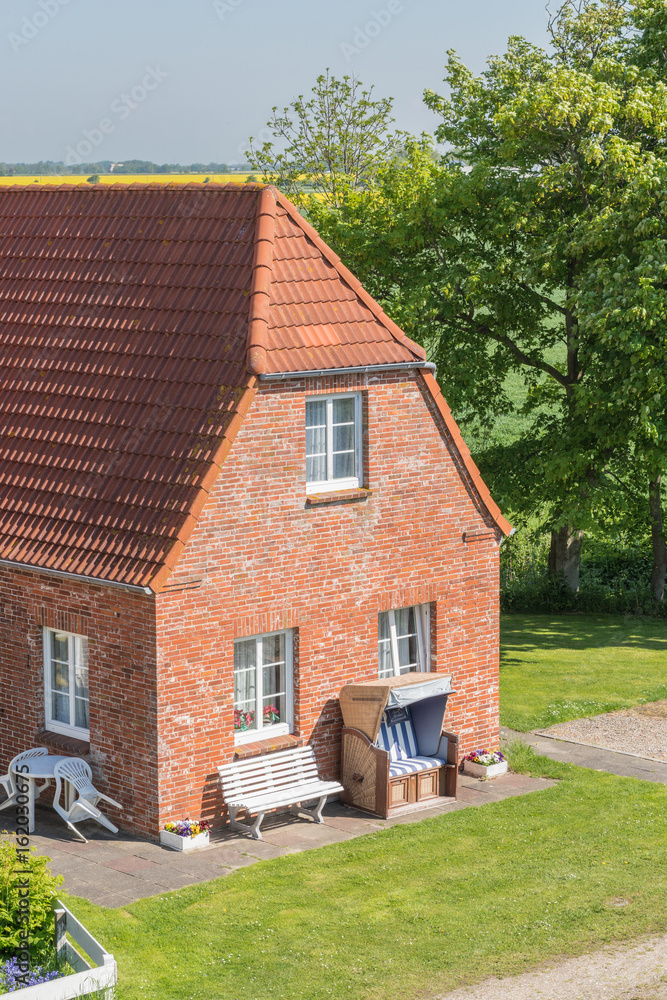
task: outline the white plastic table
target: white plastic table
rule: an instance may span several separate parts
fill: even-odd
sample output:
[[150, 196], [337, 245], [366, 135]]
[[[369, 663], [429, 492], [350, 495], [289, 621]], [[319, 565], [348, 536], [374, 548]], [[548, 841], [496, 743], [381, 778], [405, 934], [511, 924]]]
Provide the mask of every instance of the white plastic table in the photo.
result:
[[[34, 816], [35, 812], [36, 784], [39, 780], [49, 782], [54, 780], [54, 770], [57, 763], [74, 758], [68, 756], [48, 755], [29, 758], [19, 761], [13, 769], [17, 782], [26, 779], [28, 787], [29, 832], [34, 832], [35, 826]], [[70, 804], [69, 799], [71, 792], [70, 784], [66, 782], [64, 790], [65, 794], [65, 805], [67, 809]]]

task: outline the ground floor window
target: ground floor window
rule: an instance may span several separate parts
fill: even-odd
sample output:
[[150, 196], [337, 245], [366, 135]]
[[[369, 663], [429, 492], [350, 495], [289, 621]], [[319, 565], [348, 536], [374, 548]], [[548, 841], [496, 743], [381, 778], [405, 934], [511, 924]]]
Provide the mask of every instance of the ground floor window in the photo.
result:
[[44, 628], [45, 709], [46, 729], [88, 740], [89, 736], [88, 642], [86, 637], [66, 632]]
[[271, 736], [289, 733], [292, 729], [293, 715], [292, 699], [293, 683], [292, 650], [292, 631], [282, 631], [235, 641], [234, 646], [234, 726], [237, 743], [266, 735]]
[[424, 604], [380, 613], [378, 621], [379, 641], [378, 651], [379, 661], [379, 677], [384, 678], [414, 672], [430, 670], [430, 605]]

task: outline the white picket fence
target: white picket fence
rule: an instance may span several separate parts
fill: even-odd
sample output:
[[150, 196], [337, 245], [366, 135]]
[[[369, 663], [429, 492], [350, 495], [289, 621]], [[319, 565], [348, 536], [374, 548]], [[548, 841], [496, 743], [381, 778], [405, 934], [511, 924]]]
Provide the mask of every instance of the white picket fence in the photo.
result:
[[[99, 943], [62, 903], [58, 901], [56, 926], [58, 939], [57, 946], [59, 951], [75, 971], [73, 974], [48, 982], [22, 989], [12, 994], [18, 1000], [73, 1000], [103, 991], [104, 1000], [110, 1000], [113, 995], [113, 988], [117, 981], [117, 966], [112, 954], [107, 953]], [[64, 937], [65, 933], [69, 934], [74, 941], [87, 955], [95, 965], [90, 965]]]

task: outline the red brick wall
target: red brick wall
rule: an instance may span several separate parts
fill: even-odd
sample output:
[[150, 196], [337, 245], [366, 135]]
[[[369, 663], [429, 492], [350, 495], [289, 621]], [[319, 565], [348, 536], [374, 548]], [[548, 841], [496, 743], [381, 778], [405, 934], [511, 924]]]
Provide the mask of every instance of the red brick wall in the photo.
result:
[[0, 566], [0, 773], [6, 773], [6, 765], [18, 751], [46, 742], [56, 754], [59, 746], [73, 745], [67, 736], [44, 735], [44, 698], [43, 627], [59, 628], [89, 637], [90, 745], [76, 747], [92, 764], [96, 786], [124, 805], [122, 814], [109, 807], [109, 816], [126, 828], [144, 832], [157, 828], [156, 721], [154, 614], [154, 598], [139, 593]]
[[[156, 598], [159, 726], [160, 822], [186, 816], [221, 815], [215, 766], [233, 758], [233, 639], [287, 627], [297, 629], [298, 651], [295, 661], [295, 732], [314, 744], [323, 773], [336, 775], [341, 721], [336, 697], [343, 683], [377, 677], [377, 612], [429, 601], [432, 606], [432, 669], [453, 674], [457, 694], [451, 698], [445, 724], [461, 735], [461, 750], [498, 745], [498, 542], [490, 521], [475, 508], [417, 372], [263, 383], [167, 589]], [[363, 391], [365, 406], [365, 484], [373, 493], [368, 499], [313, 507], [305, 505], [305, 392]], [[464, 532], [482, 535], [464, 542]]]
[[[233, 757], [233, 639], [284, 628], [295, 629], [295, 732], [314, 744], [323, 774], [336, 775], [341, 721], [336, 697], [343, 683], [377, 676], [377, 612], [430, 601], [432, 669], [453, 673], [457, 694], [451, 698], [445, 723], [460, 734], [462, 752], [481, 744], [498, 746], [497, 541], [471, 500], [418, 374], [309, 379], [307, 392], [362, 390], [365, 404], [365, 484], [373, 493], [368, 499], [313, 507], [305, 505], [305, 383], [264, 384], [240, 431], [227, 462], [167, 589], [155, 599], [133, 592], [0, 567], [0, 769], [21, 749], [37, 744], [44, 725], [42, 626], [62, 628], [89, 637], [91, 757], [98, 786], [125, 805], [118, 822], [126, 828], [155, 834], [166, 820], [188, 816], [221, 816], [216, 765]], [[483, 534], [464, 543], [463, 533]]]

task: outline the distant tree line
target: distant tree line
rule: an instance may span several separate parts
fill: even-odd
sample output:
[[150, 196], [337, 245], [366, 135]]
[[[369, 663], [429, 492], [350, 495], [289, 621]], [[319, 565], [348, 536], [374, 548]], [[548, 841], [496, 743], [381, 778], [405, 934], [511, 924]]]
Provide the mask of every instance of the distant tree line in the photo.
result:
[[97, 174], [101, 176], [111, 174], [198, 174], [205, 173], [220, 174], [236, 172], [247, 172], [250, 168], [249, 163], [231, 164], [211, 162], [207, 163], [195, 163], [187, 165], [175, 164], [158, 164], [151, 161], [133, 159], [118, 163], [109, 160], [87, 163], [71, 166], [65, 165], [63, 161], [41, 161], [33, 163], [12, 163], [0, 162], [0, 176], [25, 176], [40, 175], [45, 176]]

